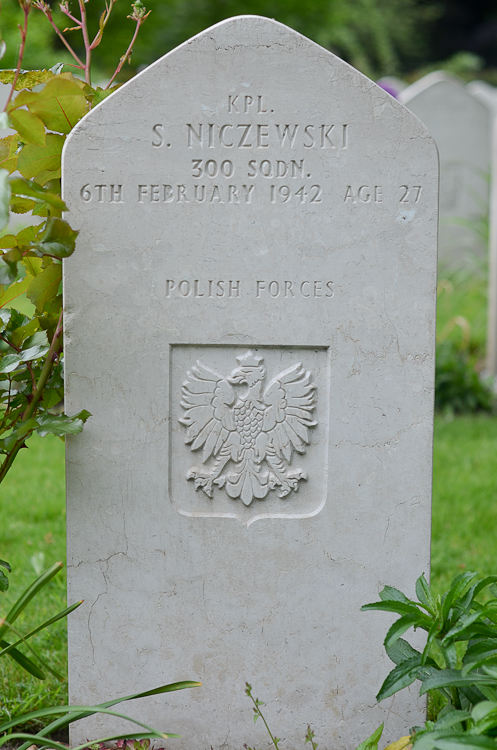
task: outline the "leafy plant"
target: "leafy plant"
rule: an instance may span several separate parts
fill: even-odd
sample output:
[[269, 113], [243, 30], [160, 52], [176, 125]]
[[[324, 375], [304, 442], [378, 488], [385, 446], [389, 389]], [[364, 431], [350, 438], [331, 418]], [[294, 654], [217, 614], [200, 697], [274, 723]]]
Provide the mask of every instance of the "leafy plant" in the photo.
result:
[[[12, 127], [16, 133], [0, 140], [0, 230], [5, 230], [11, 214], [31, 214], [35, 221], [43, 221], [25, 226], [16, 234], [4, 234], [0, 239], [0, 458], [0, 484], [9, 471], [19, 451], [34, 432], [42, 436], [52, 433], [60, 437], [80, 432], [90, 413], [84, 410], [71, 417], [52, 410], [63, 399], [63, 320], [61, 287], [62, 261], [74, 252], [77, 234], [61, 216], [66, 207], [61, 198], [61, 154], [66, 136], [85, 114], [115, 89], [111, 84], [131, 55], [138, 32], [148, 15], [140, 0], [132, 4], [131, 19], [135, 21], [135, 32], [106, 89], [90, 87], [92, 51], [99, 45], [116, 0], [109, 0], [101, 17], [98, 31], [91, 42], [88, 30], [86, 6], [87, 0], [78, 0], [79, 18], [71, 13], [67, 2], [62, 3], [61, 10], [82, 34], [85, 53], [82, 60], [67, 40], [54, 21], [51, 9], [43, 0], [19, 0], [23, 19], [17, 69], [0, 71], [0, 82], [11, 83], [11, 92], [0, 120], [0, 127]], [[84, 72], [85, 83], [69, 73], [60, 73], [60, 65], [51, 70], [22, 71], [21, 67], [26, 44], [29, 14], [34, 6], [42, 11], [75, 61], [74, 66]], [[12, 306], [23, 294], [33, 304], [34, 312], [27, 315]], [[6, 50], [2, 42], [0, 57]]]
[[[386, 586], [380, 594], [381, 601], [363, 606], [362, 610], [381, 610], [401, 615], [390, 628], [384, 642], [387, 653], [396, 666], [387, 676], [377, 696], [379, 702], [418, 680], [422, 682], [420, 695], [433, 691], [441, 699], [436, 723], [428, 722], [424, 730], [419, 730], [420, 742], [425, 732], [461, 733], [497, 735], [497, 597], [482, 602], [477, 598], [488, 588], [495, 591], [496, 576], [480, 577], [477, 573], [466, 572], [456, 576], [446, 594], [435, 598], [423, 574], [416, 582], [417, 601], [409, 599], [396, 588]], [[411, 628], [425, 630], [427, 634], [426, 644], [422, 652], [415, 649], [401, 636]], [[432, 747], [449, 750], [449, 745], [437, 741]], [[475, 747], [489, 747], [471, 739]], [[437, 738], [422, 740], [428, 744]]]
[[493, 411], [495, 404], [495, 398], [490, 381], [482, 378], [475, 368], [475, 362], [468, 348], [461, 346], [452, 340], [448, 339], [437, 345], [436, 358], [435, 395], [435, 408], [440, 411], [450, 411], [454, 413], [474, 413], [480, 411]]
[[[156, 739], [166, 739], [170, 737], [178, 737], [179, 735], [157, 730], [145, 724], [120, 713], [110, 710], [114, 706], [122, 702], [152, 696], [183, 689], [201, 686], [200, 682], [185, 681], [169, 684], [147, 691], [112, 700], [95, 706], [61, 706], [33, 711], [0, 724], [0, 747], [6, 744], [23, 742], [17, 750], [26, 750], [32, 745], [39, 745], [56, 750], [67, 750], [67, 746], [49, 738], [49, 735], [66, 727], [70, 724], [97, 713], [115, 716], [132, 722], [146, 731], [134, 735], [135, 739], [141, 743], [145, 740]], [[54, 716], [61, 715], [36, 734], [11, 731], [15, 727], [37, 719]], [[87, 747], [127, 739], [129, 735], [116, 735], [100, 738], [77, 746], [72, 750], [82, 750]]]
[[[44, 670], [48, 671], [61, 680], [65, 679], [46, 662], [28, 642], [31, 637], [60, 620], [64, 618], [81, 605], [82, 601], [75, 603], [42, 623], [23, 636], [13, 624], [31, 601], [41, 593], [43, 589], [62, 568], [62, 563], [57, 562], [38, 577], [17, 600], [4, 618], [0, 619], [0, 656], [10, 656], [17, 664], [34, 677], [44, 681], [46, 676]], [[18, 648], [25, 644], [35, 661], [28, 657]], [[14, 636], [14, 642], [7, 641], [4, 636], [9, 632]], [[10, 571], [10, 566], [1, 560], [0, 563]], [[8, 578], [5, 588], [1, 589], [1, 577], [0, 579], [0, 589], [5, 591], [8, 587]]]

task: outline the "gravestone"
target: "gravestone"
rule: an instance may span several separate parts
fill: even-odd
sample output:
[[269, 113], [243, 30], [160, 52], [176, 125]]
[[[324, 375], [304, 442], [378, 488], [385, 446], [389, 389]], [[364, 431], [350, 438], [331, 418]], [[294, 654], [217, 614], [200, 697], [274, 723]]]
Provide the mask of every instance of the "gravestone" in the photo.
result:
[[497, 376], [497, 178], [497, 88], [483, 81], [473, 81], [465, 87], [472, 95], [488, 107], [491, 114], [492, 123], [491, 136], [491, 170], [490, 193], [489, 224], [489, 276], [487, 330], [486, 363], [486, 371], [493, 376]]
[[[204, 687], [145, 700], [125, 710], [153, 725], [182, 734], [177, 750], [268, 745], [263, 725], [253, 723], [244, 681], [266, 702], [271, 727], [287, 749], [302, 744], [309, 723], [323, 747], [351, 749], [385, 720], [385, 740], [394, 739], [425, 719], [416, 687], [376, 706], [374, 697], [391, 666], [382, 644], [390, 616], [359, 612], [387, 583], [412, 593], [416, 577], [429, 570], [438, 179], [436, 147], [423, 125], [397, 101], [340, 59], [285, 26], [265, 18], [246, 16], [220, 22], [160, 59], [93, 110], [68, 137], [63, 159], [64, 194], [72, 226], [80, 230], [76, 253], [65, 264], [65, 358], [68, 414], [85, 407], [93, 414], [81, 436], [67, 440], [68, 560], [69, 600], [86, 600], [68, 621], [70, 701], [90, 704], [176, 680], [197, 679]], [[122, 722], [97, 716], [73, 729], [73, 743], [123, 726]]]
[[491, 117], [487, 106], [477, 99], [455, 78], [442, 72], [433, 72], [402, 91], [398, 97], [426, 126], [436, 142], [440, 158], [440, 215], [439, 258], [442, 265], [453, 269], [462, 267], [480, 271], [487, 258], [487, 247], [482, 235], [482, 224], [487, 218], [489, 202], [489, 192]]

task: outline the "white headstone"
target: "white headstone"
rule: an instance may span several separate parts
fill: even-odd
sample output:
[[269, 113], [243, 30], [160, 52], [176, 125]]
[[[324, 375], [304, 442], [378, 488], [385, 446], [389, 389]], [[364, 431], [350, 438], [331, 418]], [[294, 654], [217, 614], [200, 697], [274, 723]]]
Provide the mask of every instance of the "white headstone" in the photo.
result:
[[[196, 36], [146, 69], [90, 113], [69, 136], [64, 153], [64, 193], [72, 225], [80, 230], [76, 254], [65, 264], [65, 310], [67, 407], [70, 414], [84, 407], [93, 413], [82, 435], [67, 442], [69, 600], [86, 600], [69, 621], [70, 698], [75, 703], [92, 703], [179, 679], [199, 679], [204, 687], [142, 702], [132, 710], [145, 721], [184, 736], [173, 745], [180, 750], [268, 745], [263, 725], [253, 723], [244, 681], [266, 702], [271, 727], [289, 749], [302, 743], [308, 723], [324, 746], [348, 750], [386, 720], [386, 739], [395, 739], [424, 718], [417, 687], [375, 706], [374, 696], [391, 666], [381, 645], [391, 617], [358, 611], [388, 583], [412, 593], [416, 577], [429, 568], [438, 169], [435, 145], [422, 124], [398, 102], [340, 59], [276, 21], [247, 15], [225, 21]], [[116, 723], [98, 716], [74, 729], [73, 742], [95, 736]]]
[[472, 95], [488, 107], [491, 114], [492, 123], [491, 148], [491, 174], [489, 220], [489, 276], [486, 366], [487, 372], [493, 376], [497, 376], [497, 88], [484, 81], [473, 81], [465, 87]]
[[487, 255], [487, 247], [482, 235], [482, 222], [487, 219], [489, 198], [491, 119], [488, 107], [478, 100], [456, 79], [442, 72], [435, 72], [424, 77], [401, 92], [399, 98], [426, 126], [437, 144], [440, 158], [440, 217], [439, 258], [443, 266], [454, 268], [463, 266], [471, 268], [481, 266]]

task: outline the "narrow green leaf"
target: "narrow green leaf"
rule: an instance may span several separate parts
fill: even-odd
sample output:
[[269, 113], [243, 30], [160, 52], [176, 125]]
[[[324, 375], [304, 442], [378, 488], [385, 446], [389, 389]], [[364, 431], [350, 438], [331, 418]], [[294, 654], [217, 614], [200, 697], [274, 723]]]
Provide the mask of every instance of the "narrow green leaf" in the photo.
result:
[[385, 649], [388, 650], [404, 633], [418, 622], [418, 615], [405, 615], [392, 624], [388, 632], [384, 642]]
[[[36, 678], [42, 681], [46, 679], [45, 675], [37, 665], [17, 649], [12, 649], [9, 653], [10, 657], [20, 665], [23, 669]], [[2, 649], [10, 645], [7, 641], [0, 639], [0, 646]]]
[[77, 602], [35, 628], [11, 645], [4, 647], [0, 652], [0, 657], [4, 655], [14, 648], [15, 648], [37, 633], [58, 621], [66, 617], [83, 603], [82, 599], [81, 601]]
[[4, 169], [0, 169], [0, 231], [4, 229], [7, 225], [9, 220], [9, 206], [11, 195], [11, 190], [9, 180], [9, 172]]
[[393, 601], [402, 602], [406, 604], [413, 604], [401, 591], [393, 587], [389, 586], [385, 586], [379, 595], [382, 601]]
[[[37, 593], [61, 570], [63, 566], [61, 562], [57, 562], [48, 569], [31, 584], [19, 598], [4, 619], [12, 625], [17, 618]], [[8, 626], [4, 625], [0, 627], [0, 639], [5, 633]]]
[[479, 577], [477, 573], [468, 571], [459, 575], [452, 581], [451, 585], [442, 602], [442, 616], [444, 621], [446, 620], [453, 605], [464, 592], [475, 578]]
[[406, 660], [406, 661], [396, 666], [389, 674], [382, 685], [375, 699], [379, 702], [411, 684], [417, 679], [422, 667], [419, 658]]
[[470, 712], [451, 708], [444, 713], [440, 713], [436, 721], [435, 726], [436, 729], [448, 729], [466, 720], [471, 717]]
[[34, 247], [40, 255], [48, 255], [60, 259], [68, 257], [74, 252], [76, 239], [79, 233], [71, 228], [67, 221], [54, 217], [50, 217], [47, 222], [45, 231], [38, 242], [34, 244]]
[[435, 607], [434, 603], [429, 586], [423, 573], [416, 581], [416, 594], [420, 602], [427, 607], [430, 612], [434, 612]]
[[389, 657], [395, 664], [399, 664], [409, 659], [418, 658], [421, 664], [421, 660], [422, 654], [411, 646], [408, 642], [401, 638], [400, 638], [386, 649]]
[[23, 109], [18, 109], [9, 113], [9, 116], [13, 126], [17, 131], [22, 140], [26, 143], [32, 143], [39, 146], [44, 147], [46, 136], [45, 127], [41, 119], [31, 112]]
[[461, 750], [461, 748], [473, 748], [476, 750], [496, 750], [497, 746], [496, 740], [489, 737], [479, 736], [469, 734], [465, 735], [454, 734], [454, 735], [446, 737], [441, 737], [436, 740], [435, 747], [439, 750]]
[[[148, 697], [165, 693], [195, 687], [200, 687], [202, 683], [190, 681], [183, 681], [181, 682], [173, 683], [148, 691], [120, 698], [101, 704], [96, 709], [106, 708], [106, 709], [125, 701]], [[38, 738], [45, 737], [77, 720], [93, 715], [98, 711], [85, 709], [81, 712], [71, 713], [70, 716], [64, 716], [55, 720], [48, 725], [35, 736]], [[8, 722], [0, 725], [0, 734], [6, 731], [17, 724], [19, 720], [14, 720], [14, 723]], [[26, 750], [31, 743], [27, 742], [17, 750]], [[30, 714], [22, 716], [23, 720], [30, 720], [34, 711]], [[57, 713], [57, 709], [47, 709], [52, 712], [44, 714], [46, 716]]]
[[378, 743], [381, 738], [384, 726], [383, 722], [372, 734], [357, 747], [357, 750], [372, 750], [378, 747]]
[[453, 669], [440, 670], [437, 674], [434, 674], [424, 681], [420, 691], [420, 695], [425, 693], [433, 689], [438, 689], [448, 687], [477, 687], [481, 684], [482, 685], [496, 686], [496, 681], [493, 677], [475, 673], [463, 676], [461, 670]]
[[419, 626], [424, 627], [428, 629], [430, 625], [430, 621], [425, 614], [418, 609], [417, 605], [410, 603], [407, 604], [396, 600], [387, 600], [385, 601], [377, 602], [364, 605], [361, 607], [361, 611], [377, 610], [396, 613], [402, 615], [411, 615], [416, 616], [419, 622]]

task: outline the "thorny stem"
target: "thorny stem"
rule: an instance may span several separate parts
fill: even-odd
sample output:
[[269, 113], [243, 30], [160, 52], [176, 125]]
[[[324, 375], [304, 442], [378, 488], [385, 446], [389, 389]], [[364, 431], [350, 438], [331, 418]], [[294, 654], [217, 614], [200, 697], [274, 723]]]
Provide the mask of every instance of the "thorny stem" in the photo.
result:
[[[46, 356], [45, 362], [34, 392], [32, 400], [22, 416], [22, 422], [28, 421], [33, 415], [37, 406], [43, 395], [44, 388], [51, 373], [54, 363], [58, 356], [62, 345], [61, 336], [63, 329], [63, 312], [61, 312], [59, 318], [54, 334], [49, 351]], [[27, 438], [34, 431], [32, 430], [25, 435], [17, 440], [9, 454], [8, 453], [0, 469], [0, 483], [2, 482], [12, 465], [19, 451], [24, 445]]]
[[18, 61], [17, 68], [9, 95], [3, 111], [7, 111], [7, 109], [13, 96], [19, 75], [24, 54], [27, 33], [28, 19], [29, 13], [31, 9], [31, 5], [29, 1], [26, 0], [20, 4], [24, 14], [24, 24], [18, 26], [21, 34], [21, 42], [19, 50]]
[[113, 82], [116, 77], [120, 72], [123, 66], [130, 56], [140, 28], [142, 24], [147, 16], [145, 16], [136, 20], [136, 25], [134, 33], [132, 39], [124, 56], [120, 60], [118, 65], [115, 71], [106, 88], [107, 89], [111, 86]]

